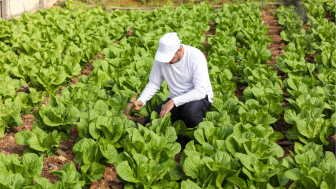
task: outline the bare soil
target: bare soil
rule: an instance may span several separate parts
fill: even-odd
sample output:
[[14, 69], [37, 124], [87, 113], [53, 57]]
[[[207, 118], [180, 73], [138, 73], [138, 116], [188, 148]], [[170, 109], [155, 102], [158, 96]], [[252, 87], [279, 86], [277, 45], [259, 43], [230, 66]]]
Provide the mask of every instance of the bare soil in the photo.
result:
[[[78, 84], [78, 77], [84, 75], [89, 76], [92, 71], [94, 68], [92, 65], [92, 62], [95, 60], [91, 60], [89, 64], [87, 65], [86, 66], [81, 72], [82, 73], [74, 77], [71, 81], [72, 84]], [[102, 58], [99, 59], [102, 59], [103, 55], [98, 56]]]
[[331, 17], [328, 13], [326, 13], [325, 18], [330, 22], [335, 22], [335, 18]]
[[243, 101], [243, 98], [242, 100], [244, 90], [247, 88], [248, 84], [246, 83], [236, 83], [237, 88], [234, 92], [235, 96], [240, 100], [238, 101]]
[[105, 168], [105, 172], [101, 180], [97, 181], [99, 182], [94, 182], [90, 187], [90, 189], [98, 189], [109, 188], [118, 189], [122, 189], [124, 186], [123, 182], [119, 181], [117, 178], [117, 174], [116, 170], [114, 166], [114, 164], [107, 164]]
[[275, 17], [273, 15], [270, 11], [261, 11], [261, 14], [264, 24], [269, 27], [269, 30], [268, 34], [265, 35], [273, 38], [273, 42], [268, 46], [268, 48], [271, 52], [272, 60], [268, 60], [267, 67], [270, 64], [276, 65], [277, 64], [275, 58], [277, 56], [281, 56], [284, 51], [283, 47], [284, 47], [287, 45], [281, 41], [282, 39], [282, 37], [280, 35], [281, 30], [281, 26], [278, 23], [278, 19]]

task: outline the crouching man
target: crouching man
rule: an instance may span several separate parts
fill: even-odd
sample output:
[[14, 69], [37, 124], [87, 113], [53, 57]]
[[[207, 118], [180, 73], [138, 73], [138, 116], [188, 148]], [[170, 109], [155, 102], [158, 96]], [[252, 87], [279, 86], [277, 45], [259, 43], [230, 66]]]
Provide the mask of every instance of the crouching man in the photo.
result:
[[[145, 105], [147, 101], [151, 99], [160, 88], [163, 81], [166, 80], [169, 88], [169, 95], [164, 103], [154, 109], [159, 115], [161, 119], [171, 111], [171, 122], [173, 123], [178, 120], [183, 120], [187, 127], [195, 127], [202, 121], [206, 114], [206, 112], [210, 110], [213, 96], [212, 86], [209, 77], [206, 58], [200, 50], [196, 48], [182, 44], [176, 33], [167, 33], [159, 40], [159, 47], [156, 53], [154, 63], [150, 74], [149, 81], [139, 99], [135, 102], [139, 106], [138, 108], [132, 107], [136, 110], [139, 110], [141, 106]], [[150, 114], [145, 120], [144, 125], [150, 122]]]

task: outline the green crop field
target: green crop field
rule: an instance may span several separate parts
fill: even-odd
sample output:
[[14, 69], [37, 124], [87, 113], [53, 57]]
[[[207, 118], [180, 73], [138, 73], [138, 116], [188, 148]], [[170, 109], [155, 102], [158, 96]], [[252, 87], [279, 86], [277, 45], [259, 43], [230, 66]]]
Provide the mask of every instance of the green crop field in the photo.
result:
[[[336, 119], [336, 62], [335, 17], [336, 3], [330, 0], [302, 0], [301, 8], [281, 6], [274, 12], [262, 11], [260, 3], [224, 4], [219, 12], [206, 2], [191, 6], [182, 5], [175, 9], [169, 6], [149, 12], [113, 10], [107, 13], [101, 8], [85, 10], [76, 9], [70, 0], [63, 8], [52, 8], [24, 14], [12, 20], [0, 20], [0, 189], [78, 189], [82, 188], [197, 189], [272, 189], [295, 188], [310, 189], [315, 188], [332, 189], [336, 187], [335, 131]], [[213, 104], [203, 121], [196, 128], [188, 128], [181, 120], [172, 124], [169, 115], [160, 119], [157, 114], [152, 114], [150, 124], [140, 125], [154, 108], [166, 100], [169, 90], [165, 81], [153, 98], [138, 112], [132, 109], [130, 113], [132, 120], [127, 119], [123, 112], [135, 92], [146, 87], [160, 38], [167, 32], [176, 32], [183, 43], [200, 49], [207, 58], [210, 79], [214, 93]], [[265, 15], [273, 19], [267, 21]]]

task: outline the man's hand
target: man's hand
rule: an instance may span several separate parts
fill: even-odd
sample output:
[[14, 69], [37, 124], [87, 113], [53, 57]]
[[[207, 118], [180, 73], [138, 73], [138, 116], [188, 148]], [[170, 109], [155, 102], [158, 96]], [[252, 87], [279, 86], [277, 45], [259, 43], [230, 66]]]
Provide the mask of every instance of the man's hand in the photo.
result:
[[143, 105], [143, 102], [139, 100], [140, 101], [133, 102], [135, 103], [138, 105], [137, 109], [133, 103], [133, 106], [134, 110], [135, 110], [139, 111], [141, 106]]
[[165, 117], [171, 110], [174, 106], [175, 104], [173, 100], [174, 99], [170, 99], [163, 107], [160, 113], [160, 118]]

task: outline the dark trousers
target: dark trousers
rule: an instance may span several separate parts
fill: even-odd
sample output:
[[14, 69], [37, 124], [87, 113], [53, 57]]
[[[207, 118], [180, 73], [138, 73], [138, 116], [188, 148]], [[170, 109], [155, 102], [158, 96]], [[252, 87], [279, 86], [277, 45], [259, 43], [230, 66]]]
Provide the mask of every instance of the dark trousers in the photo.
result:
[[[173, 123], [178, 120], [183, 120], [186, 126], [189, 128], [197, 126], [200, 122], [202, 122], [204, 117], [205, 117], [207, 111], [210, 111], [211, 105], [211, 104], [208, 99], [208, 95], [203, 99], [189, 102], [185, 104], [178, 107], [174, 106], [170, 112], [171, 112], [171, 122]], [[156, 112], [160, 115], [162, 105], [167, 103], [170, 99], [169, 97], [165, 102], [156, 107], [154, 110]], [[149, 115], [146, 119], [143, 125], [145, 125], [148, 123], [150, 123], [150, 119], [151, 115]]]

